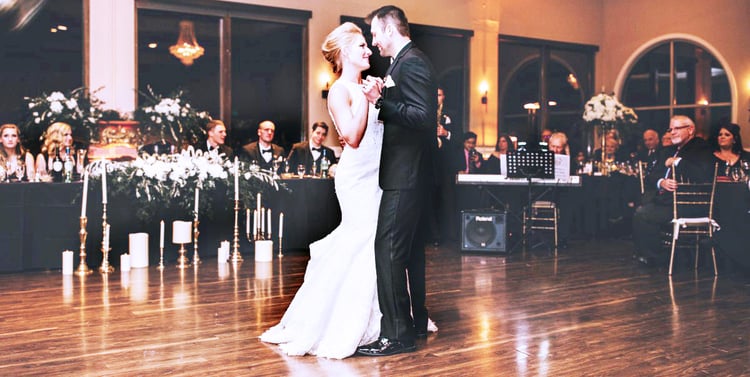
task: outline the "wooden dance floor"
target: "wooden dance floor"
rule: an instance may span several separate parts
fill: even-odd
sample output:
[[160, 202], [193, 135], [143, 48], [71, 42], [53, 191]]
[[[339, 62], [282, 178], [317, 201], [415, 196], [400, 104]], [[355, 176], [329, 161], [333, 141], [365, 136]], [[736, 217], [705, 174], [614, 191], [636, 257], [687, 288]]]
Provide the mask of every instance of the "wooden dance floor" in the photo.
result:
[[450, 248], [428, 248], [428, 307], [440, 331], [419, 342], [417, 352], [381, 358], [353, 357], [340, 361], [305, 357], [288, 357], [256, 339], [262, 331], [277, 322], [301, 283], [308, 255], [289, 254], [268, 264], [255, 263], [249, 254], [238, 269], [228, 265], [218, 266], [215, 259], [207, 259], [198, 267], [179, 271], [172, 261], [162, 273], [153, 266], [123, 274], [119, 270], [108, 276], [95, 273], [83, 279], [51, 271], [0, 275], [0, 375], [77, 376], [85, 375], [136, 376], [570, 376], [750, 376], [750, 285], [747, 279], [722, 274], [716, 280], [707, 265], [697, 274], [682, 266], [670, 280], [664, 270], [642, 266], [631, 260], [631, 241], [574, 243], [555, 258], [545, 250], [500, 254], [466, 254]]

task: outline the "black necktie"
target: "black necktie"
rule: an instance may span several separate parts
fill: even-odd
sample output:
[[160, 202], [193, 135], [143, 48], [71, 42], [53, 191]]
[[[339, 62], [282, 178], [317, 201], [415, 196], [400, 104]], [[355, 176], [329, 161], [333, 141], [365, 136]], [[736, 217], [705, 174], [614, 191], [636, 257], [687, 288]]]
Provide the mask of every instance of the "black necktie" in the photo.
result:
[[261, 152], [262, 154], [267, 153], [272, 153], [272, 149], [261, 149]]

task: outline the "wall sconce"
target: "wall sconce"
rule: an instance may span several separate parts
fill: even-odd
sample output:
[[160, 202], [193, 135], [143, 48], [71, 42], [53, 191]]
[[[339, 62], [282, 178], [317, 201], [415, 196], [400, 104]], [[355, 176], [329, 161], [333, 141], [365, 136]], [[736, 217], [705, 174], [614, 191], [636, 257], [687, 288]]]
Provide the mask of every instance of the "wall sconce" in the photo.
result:
[[489, 85], [486, 81], [482, 81], [479, 86], [480, 93], [482, 94], [481, 100], [481, 104], [486, 105], [487, 105], [488, 101], [488, 93]]
[[328, 72], [326, 71], [320, 73], [318, 79], [320, 85], [324, 87], [321, 92], [321, 95], [323, 99], [327, 99], [329, 91], [331, 78]]

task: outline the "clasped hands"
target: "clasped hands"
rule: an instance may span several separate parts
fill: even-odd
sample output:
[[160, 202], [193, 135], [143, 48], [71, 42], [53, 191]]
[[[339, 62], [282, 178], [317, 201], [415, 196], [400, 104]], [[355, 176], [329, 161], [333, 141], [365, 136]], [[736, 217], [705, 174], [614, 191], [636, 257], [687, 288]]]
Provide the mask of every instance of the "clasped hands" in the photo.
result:
[[384, 80], [379, 77], [375, 77], [368, 75], [362, 84], [362, 89], [368, 101], [369, 102], [374, 104], [381, 96], [382, 90], [385, 84]]
[[[677, 189], [677, 181], [671, 178], [667, 178], [660, 180], [659, 184], [661, 189], [672, 192]], [[680, 157], [669, 157], [665, 162], [665, 166], [669, 168], [674, 168], [678, 164], [681, 159]]]

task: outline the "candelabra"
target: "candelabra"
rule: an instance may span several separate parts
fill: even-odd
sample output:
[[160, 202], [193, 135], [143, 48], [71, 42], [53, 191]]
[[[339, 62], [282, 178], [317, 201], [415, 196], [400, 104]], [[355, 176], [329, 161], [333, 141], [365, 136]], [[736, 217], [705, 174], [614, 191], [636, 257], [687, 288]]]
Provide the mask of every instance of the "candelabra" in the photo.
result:
[[87, 223], [87, 216], [83, 216], [79, 218], [80, 224], [80, 232], [79, 230], [80, 246], [79, 252], [80, 262], [76, 274], [80, 276], [84, 276], [92, 273], [93, 271], [87, 266], [86, 259], [86, 249], [87, 229], [86, 231]]
[[242, 257], [239, 250], [239, 228], [238, 224], [239, 208], [239, 200], [235, 198], [234, 205], [234, 218], [233, 241], [233, 250], [231, 260], [234, 263], [239, 263], [243, 261]]
[[278, 257], [280, 258], [284, 256], [283, 253], [282, 249], [282, 245], [283, 237], [281, 236], [279, 236], [278, 241], [279, 244], [278, 249]]
[[196, 265], [200, 263], [201, 263], [198, 252], [198, 241], [199, 233], [200, 233], [198, 228], [199, 224], [198, 214], [199, 213], [195, 212], [195, 216], [193, 222], [193, 242], [194, 246], [193, 263]]
[[114, 267], [109, 264], [108, 257], [110, 249], [109, 244], [109, 231], [108, 229], [109, 225], [107, 221], [107, 203], [103, 203], [102, 222], [103, 233], [102, 246], [101, 250], [103, 255], [102, 263], [99, 269], [99, 273], [106, 274], [114, 271]]
[[164, 260], [164, 256], [163, 258], [164, 253], [164, 249], [163, 245], [161, 246], [160, 247], [160, 259], [159, 264], [157, 268], [160, 270], [164, 270], [165, 269]]

